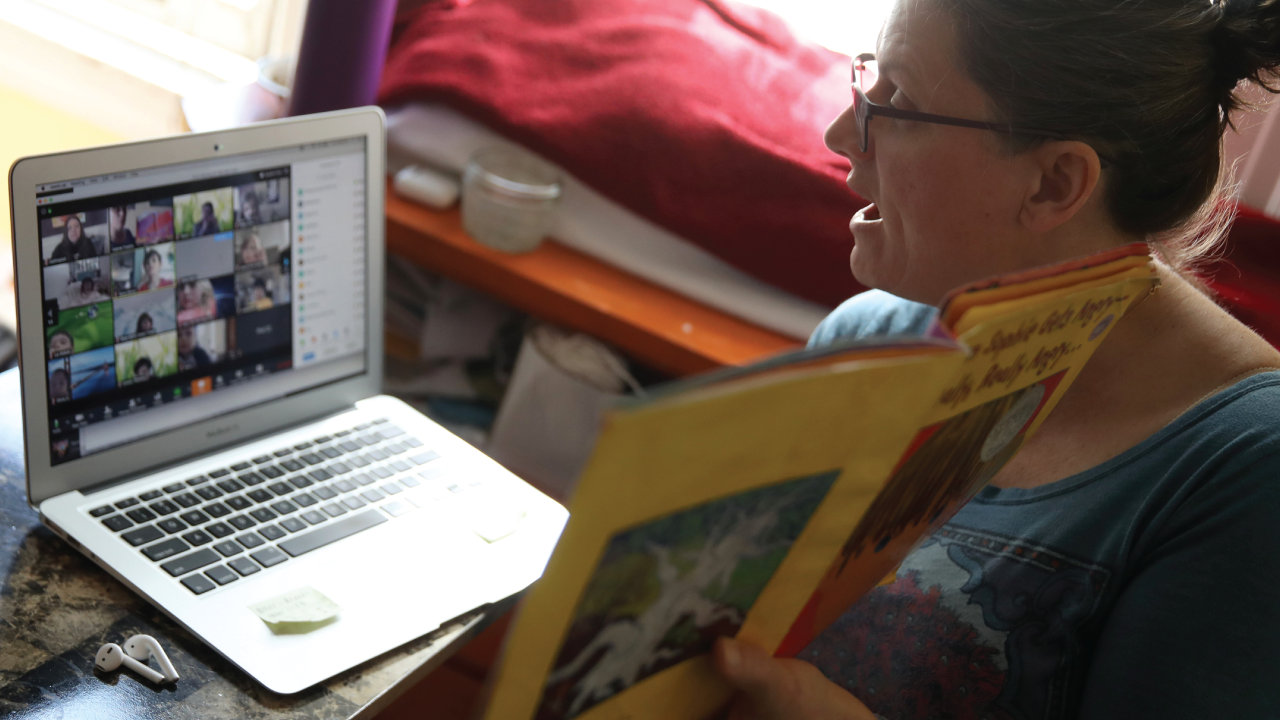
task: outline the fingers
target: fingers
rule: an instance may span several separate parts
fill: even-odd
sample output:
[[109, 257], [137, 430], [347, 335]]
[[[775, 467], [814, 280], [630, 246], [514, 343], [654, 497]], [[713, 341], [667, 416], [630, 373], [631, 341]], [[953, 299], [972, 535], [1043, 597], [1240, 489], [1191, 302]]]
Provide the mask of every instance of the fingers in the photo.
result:
[[780, 669], [776, 660], [757, 646], [727, 637], [720, 637], [715, 647], [714, 658], [716, 667], [733, 688], [748, 697], [756, 707], [766, 708], [776, 705], [795, 693], [791, 674]]

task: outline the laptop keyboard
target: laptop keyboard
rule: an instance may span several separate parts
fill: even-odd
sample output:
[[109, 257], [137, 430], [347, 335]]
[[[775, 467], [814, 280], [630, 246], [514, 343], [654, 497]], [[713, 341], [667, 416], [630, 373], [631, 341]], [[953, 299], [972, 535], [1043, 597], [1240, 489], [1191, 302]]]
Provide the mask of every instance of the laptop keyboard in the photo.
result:
[[153, 489], [87, 511], [197, 596], [394, 519], [434, 501], [480, 484], [479, 480], [452, 482], [443, 478], [450, 473], [439, 454], [385, 419], [380, 419], [236, 463], [181, 482]]

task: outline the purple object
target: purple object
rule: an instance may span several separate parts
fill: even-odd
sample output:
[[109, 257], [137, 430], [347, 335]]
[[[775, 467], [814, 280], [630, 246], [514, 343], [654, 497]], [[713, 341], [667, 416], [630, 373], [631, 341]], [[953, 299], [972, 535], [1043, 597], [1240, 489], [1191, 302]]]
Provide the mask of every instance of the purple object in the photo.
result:
[[310, 0], [307, 12], [288, 113], [293, 116], [374, 104], [386, 56], [397, 4], [397, 0]]

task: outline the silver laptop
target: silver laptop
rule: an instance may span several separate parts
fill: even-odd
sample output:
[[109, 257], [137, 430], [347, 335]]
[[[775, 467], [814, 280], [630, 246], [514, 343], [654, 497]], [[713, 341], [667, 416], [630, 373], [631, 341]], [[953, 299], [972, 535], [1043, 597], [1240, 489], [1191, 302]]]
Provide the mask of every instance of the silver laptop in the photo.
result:
[[[294, 693], [433, 630], [474, 608], [513, 596], [540, 576], [567, 518], [566, 510], [407, 405], [382, 394], [384, 116], [374, 107], [287, 120], [238, 129], [21, 159], [10, 172], [29, 501], [50, 528], [273, 692]], [[304, 633], [277, 634], [249, 607], [309, 587], [337, 603], [337, 619]]]

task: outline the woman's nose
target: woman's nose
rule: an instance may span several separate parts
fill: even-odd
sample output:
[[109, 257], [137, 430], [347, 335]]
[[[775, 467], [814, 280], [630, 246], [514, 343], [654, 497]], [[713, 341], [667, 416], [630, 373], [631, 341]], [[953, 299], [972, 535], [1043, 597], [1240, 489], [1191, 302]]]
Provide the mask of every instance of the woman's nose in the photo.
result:
[[865, 154], [860, 152], [860, 132], [854, 108], [850, 105], [830, 123], [824, 134], [824, 142], [827, 148], [834, 152], [847, 158], [852, 162], [856, 157]]

